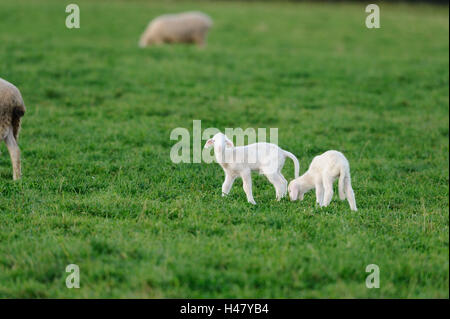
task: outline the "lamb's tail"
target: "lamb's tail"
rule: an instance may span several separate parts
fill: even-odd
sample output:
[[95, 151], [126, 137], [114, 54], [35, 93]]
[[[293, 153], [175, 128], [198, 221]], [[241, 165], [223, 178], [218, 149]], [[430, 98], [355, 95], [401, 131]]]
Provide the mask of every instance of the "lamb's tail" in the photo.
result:
[[14, 139], [15, 138], [17, 142], [18, 140], [18, 134], [19, 136], [21, 118], [25, 113], [25, 107], [22, 103], [21, 105], [14, 107], [12, 114], [12, 123]]
[[298, 160], [295, 155], [287, 151], [284, 151], [284, 154], [288, 157], [293, 160], [295, 169], [295, 178], [299, 177], [300, 167], [299, 161]]

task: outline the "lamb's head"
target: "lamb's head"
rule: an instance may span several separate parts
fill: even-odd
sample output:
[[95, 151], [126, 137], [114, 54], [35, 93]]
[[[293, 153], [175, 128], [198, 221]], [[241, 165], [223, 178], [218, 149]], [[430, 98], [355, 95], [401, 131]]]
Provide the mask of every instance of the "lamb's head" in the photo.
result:
[[206, 142], [204, 148], [217, 147], [224, 147], [226, 146], [230, 147], [234, 147], [234, 145], [232, 141], [228, 139], [226, 135], [220, 132], [216, 134], [210, 139]]

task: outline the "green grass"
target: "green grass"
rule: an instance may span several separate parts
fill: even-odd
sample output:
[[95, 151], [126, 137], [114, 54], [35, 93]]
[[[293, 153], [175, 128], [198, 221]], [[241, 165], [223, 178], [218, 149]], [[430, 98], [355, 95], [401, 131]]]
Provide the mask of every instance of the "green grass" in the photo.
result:
[[[381, 4], [381, 30], [366, 29], [364, 4], [159, 2], [137, 1], [77, 1], [81, 10], [81, 30], [65, 29], [65, 1], [0, 0], [0, 76], [19, 86], [28, 107], [19, 141], [23, 158], [23, 180], [14, 183], [6, 145], [0, 146], [0, 297], [80, 298], [91, 297], [169, 297], [378, 298], [449, 298], [449, 7]], [[170, 161], [170, 131], [178, 126], [192, 130], [192, 120], [202, 120], [202, 127], [278, 128], [280, 146], [298, 155], [303, 173], [314, 156], [329, 149], [339, 149], [349, 158], [359, 211], [353, 212], [335, 196], [329, 208], [316, 208], [314, 193], [308, 193], [303, 202], [275, 201], [275, 191], [265, 177], [253, 175], [256, 208], [246, 203], [241, 181], [236, 182], [228, 199], [220, 197], [223, 172], [217, 164], [175, 164]], [[150, 19], [162, 13], [198, 9], [212, 16], [214, 23], [206, 49], [177, 45], [140, 50], [137, 46], [139, 36]], [[65, 266], [71, 262], [80, 265], [81, 289], [65, 288]], [[365, 266], [374, 263], [380, 267], [380, 289], [365, 288]], [[293, 163], [287, 160], [283, 172], [288, 180], [293, 178]]]

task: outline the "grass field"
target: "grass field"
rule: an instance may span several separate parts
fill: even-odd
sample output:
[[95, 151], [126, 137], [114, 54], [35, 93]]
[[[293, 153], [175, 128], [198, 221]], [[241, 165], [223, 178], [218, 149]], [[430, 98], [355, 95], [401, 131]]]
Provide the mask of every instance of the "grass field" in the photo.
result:
[[[449, 7], [381, 4], [381, 29], [366, 29], [364, 4], [267, 3], [112, 1], [77, 1], [81, 10], [81, 29], [66, 29], [65, 1], [0, 0], [0, 76], [19, 86], [27, 106], [19, 143], [22, 151], [23, 179], [13, 183], [9, 155], [3, 142], [0, 149], [0, 297], [78, 298], [93, 297], [197, 298], [202, 297], [343, 298], [449, 298]], [[263, 176], [252, 175], [257, 206], [248, 205], [239, 179], [227, 199], [220, 197], [224, 171], [216, 164], [172, 164], [169, 155], [171, 147], [170, 132], [177, 127], [192, 129], [192, 120], [202, 120], [202, 127], [278, 128], [279, 145], [298, 156], [303, 174], [313, 157], [329, 149], [340, 149], [349, 159], [359, 211], [353, 212], [335, 196], [329, 208], [315, 208], [315, 193], [308, 193], [303, 202], [275, 201], [275, 190]], [[205, 11], [215, 21], [204, 50], [179, 44], [142, 50], [137, 47], [139, 36], [152, 16], [193, 9]], [[80, 266], [80, 289], [67, 289], [65, 267], [72, 262]], [[367, 264], [380, 266], [380, 289], [366, 289]], [[293, 179], [293, 164], [287, 159], [283, 172], [288, 180]]]

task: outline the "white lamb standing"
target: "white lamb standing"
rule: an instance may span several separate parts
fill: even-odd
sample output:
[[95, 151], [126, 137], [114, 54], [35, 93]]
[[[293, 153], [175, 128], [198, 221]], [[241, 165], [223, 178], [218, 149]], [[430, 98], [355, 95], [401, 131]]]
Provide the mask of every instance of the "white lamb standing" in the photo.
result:
[[252, 190], [252, 185], [251, 172], [256, 171], [265, 175], [274, 186], [276, 191], [276, 197], [278, 201], [286, 195], [287, 191], [287, 182], [281, 172], [286, 157], [293, 159], [295, 170], [295, 177], [299, 177], [299, 163], [297, 158], [293, 154], [282, 149], [275, 144], [267, 143], [256, 143], [245, 146], [235, 147], [233, 143], [222, 133], [217, 133], [214, 137], [208, 140], [204, 147], [207, 148], [214, 146], [214, 151], [216, 160], [221, 166], [225, 173], [225, 180], [222, 186], [222, 196], [228, 195], [235, 179], [240, 176], [243, 181], [243, 188], [246, 194], [248, 202], [255, 205], [256, 203], [253, 197]]
[[172, 14], [168, 14], [160, 16], [152, 20], [142, 35], [139, 42], [139, 46], [143, 47], [165, 43], [194, 43], [200, 46], [205, 44], [207, 32], [212, 25], [212, 19], [207, 15], [200, 12], [184, 12], [186, 13]]
[[352, 211], [357, 211], [355, 196], [351, 184], [350, 168], [349, 163], [345, 156], [340, 152], [334, 150], [330, 150], [314, 158], [309, 167], [306, 173], [290, 182], [288, 187], [290, 199], [294, 201], [298, 199], [303, 200], [304, 194], [315, 187], [316, 193], [316, 201], [321, 207], [325, 207], [329, 205], [333, 195], [333, 183], [339, 176], [339, 196], [341, 200], [347, 199]]

